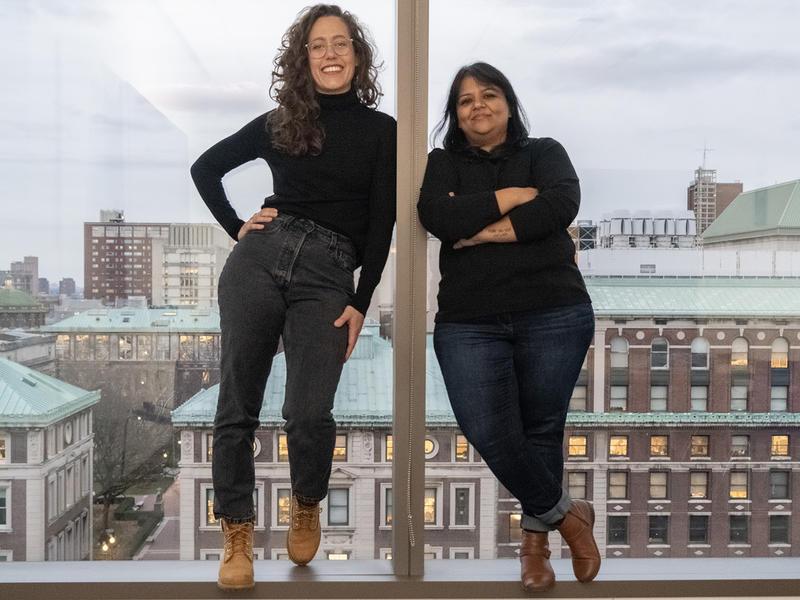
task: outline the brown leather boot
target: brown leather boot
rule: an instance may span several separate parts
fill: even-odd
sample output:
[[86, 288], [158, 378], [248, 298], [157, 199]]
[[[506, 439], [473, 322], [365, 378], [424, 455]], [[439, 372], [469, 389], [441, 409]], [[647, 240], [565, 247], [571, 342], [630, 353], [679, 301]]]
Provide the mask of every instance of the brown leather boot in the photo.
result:
[[591, 582], [596, 576], [600, 568], [601, 558], [592, 531], [595, 519], [594, 509], [590, 503], [584, 500], [573, 500], [570, 509], [557, 528], [571, 550], [573, 571], [579, 582]]
[[522, 584], [526, 592], [541, 592], [550, 589], [555, 583], [555, 575], [549, 560], [550, 555], [547, 532], [537, 532], [522, 530], [522, 542], [520, 551], [521, 573]]
[[254, 587], [253, 558], [253, 522], [231, 523], [224, 519], [221, 519], [224, 538], [224, 551], [220, 564], [218, 579], [218, 588], [225, 590], [249, 589]]
[[319, 547], [321, 536], [321, 531], [319, 521], [320, 508], [318, 503], [311, 505], [303, 505], [293, 494], [291, 506], [290, 526], [287, 536], [287, 550], [290, 559], [299, 566], [305, 565], [313, 559]]

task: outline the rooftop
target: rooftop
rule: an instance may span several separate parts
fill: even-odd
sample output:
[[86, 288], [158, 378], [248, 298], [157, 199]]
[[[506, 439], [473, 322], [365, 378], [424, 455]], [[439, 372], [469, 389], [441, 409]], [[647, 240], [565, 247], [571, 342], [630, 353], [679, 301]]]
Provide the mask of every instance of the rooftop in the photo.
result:
[[23, 291], [11, 288], [0, 287], [0, 310], [7, 309], [18, 309], [22, 308], [43, 309], [44, 307], [31, 295]]
[[209, 309], [179, 308], [138, 308], [124, 307], [122, 308], [109, 308], [91, 309], [41, 328], [41, 331], [61, 333], [94, 330], [106, 332], [219, 332], [219, 311]]
[[705, 243], [765, 236], [766, 235], [800, 235], [800, 179], [749, 191], [738, 195], [705, 231], [702, 236]]
[[43, 427], [84, 409], [97, 403], [100, 398], [100, 391], [87, 391], [4, 358], [0, 358], [0, 427]]

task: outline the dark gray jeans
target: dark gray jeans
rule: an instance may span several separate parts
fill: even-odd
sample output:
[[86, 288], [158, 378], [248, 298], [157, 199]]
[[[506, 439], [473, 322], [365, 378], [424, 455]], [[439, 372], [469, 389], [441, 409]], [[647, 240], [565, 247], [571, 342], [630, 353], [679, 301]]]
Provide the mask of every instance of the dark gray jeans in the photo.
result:
[[287, 369], [283, 410], [293, 492], [305, 501], [314, 502], [326, 497], [336, 433], [336, 426], [331, 412], [347, 346], [347, 327], [335, 328], [333, 323], [349, 303], [354, 290], [353, 272], [356, 262], [356, 250], [349, 238], [322, 227], [309, 220], [281, 214], [262, 230], [251, 231], [236, 244], [225, 265], [219, 280], [219, 303], [221, 319], [221, 382], [213, 436], [212, 470], [214, 489], [214, 515], [238, 521], [254, 518], [252, 497], [255, 483], [253, 441], [272, 360], [282, 335]]

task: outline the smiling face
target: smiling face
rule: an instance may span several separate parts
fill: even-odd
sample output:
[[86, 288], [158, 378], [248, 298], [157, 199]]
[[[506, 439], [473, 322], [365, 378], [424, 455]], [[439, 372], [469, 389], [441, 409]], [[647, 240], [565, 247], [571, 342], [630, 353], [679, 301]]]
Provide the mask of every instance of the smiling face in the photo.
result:
[[[338, 94], [346, 92], [350, 89], [357, 64], [356, 56], [350, 39], [351, 34], [344, 20], [335, 16], [325, 16], [317, 19], [310, 30], [307, 42], [309, 50], [309, 67], [314, 84], [317, 91], [324, 94]], [[312, 47], [325, 45], [325, 53], [320, 57], [312, 56]], [[337, 43], [341, 51], [347, 45], [347, 51], [342, 55], [337, 54], [336, 49]]]
[[510, 114], [508, 103], [502, 91], [494, 85], [481, 83], [471, 76], [467, 76], [462, 81], [456, 103], [458, 125], [471, 146], [478, 146], [487, 151], [503, 143], [506, 139]]

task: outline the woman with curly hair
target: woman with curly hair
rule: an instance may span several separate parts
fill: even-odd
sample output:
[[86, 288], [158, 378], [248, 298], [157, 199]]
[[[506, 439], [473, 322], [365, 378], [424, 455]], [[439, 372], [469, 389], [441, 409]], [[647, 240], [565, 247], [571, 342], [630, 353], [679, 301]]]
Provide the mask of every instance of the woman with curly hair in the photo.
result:
[[[283, 37], [272, 75], [271, 95], [278, 106], [204, 152], [190, 170], [201, 197], [226, 232], [237, 242], [218, 280], [221, 323], [221, 382], [213, 436], [214, 516], [222, 522], [225, 550], [221, 560], [218, 584], [222, 589], [242, 589], [254, 586], [252, 562], [254, 469], [253, 444], [271, 362], [282, 336], [287, 371], [283, 414], [288, 445], [292, 496], [287, 548], [290, 559], [303, 566], [314, 557], [320, 542], [319, 503], [327, 494], [336, 430], [332, 412], [334, 396], [344, 364], [354, 349], [372, 295], [387, 260], [395, 214], [396, 124], [393, 118], [374, 109], [380, 97], [372, 42], [356, 17], [334, 5], [317, 5], [304, 9]], [[240, 219], [226, 197], [221, 178], [235, 167], [260, 157], [272, 171], [274, 192], [246, 222]], [[353, 272], [359, 265], [362, 271], [355, 289]]]

